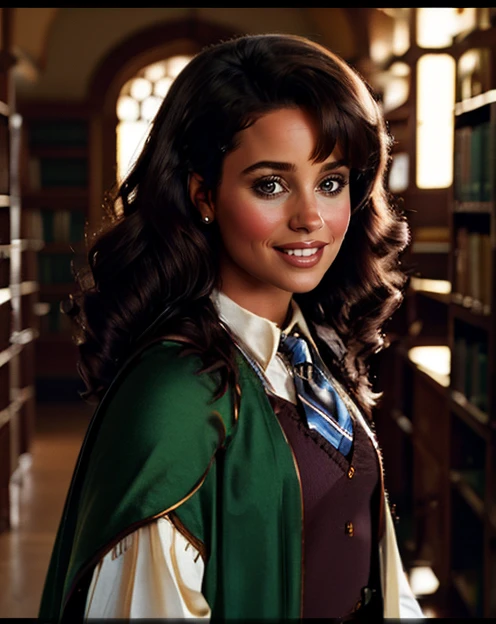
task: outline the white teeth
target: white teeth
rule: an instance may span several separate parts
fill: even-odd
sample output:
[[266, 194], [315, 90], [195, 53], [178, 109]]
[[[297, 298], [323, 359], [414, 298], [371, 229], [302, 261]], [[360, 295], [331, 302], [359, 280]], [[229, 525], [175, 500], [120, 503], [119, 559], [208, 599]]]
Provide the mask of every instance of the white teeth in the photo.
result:
[[319, 248], [309, 248], [305, 249], [283, 249], [282, 251], [285, 253], [289, 255], [302, 256], [309, 256], [313, 255], [318, 252]]

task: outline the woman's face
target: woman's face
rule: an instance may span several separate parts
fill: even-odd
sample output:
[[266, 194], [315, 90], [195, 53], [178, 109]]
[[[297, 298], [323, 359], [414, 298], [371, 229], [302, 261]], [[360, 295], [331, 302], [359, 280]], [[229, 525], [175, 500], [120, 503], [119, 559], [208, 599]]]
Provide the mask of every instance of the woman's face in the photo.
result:
[[301, 109], [282, 109], [266, 114], [239, 134], [239, 146], [225, 157], [220, 185], [208, 212], [202, 211], [216, 221], [220, 230], [223, 246], [220, 263], [222, 290], [235, 301], [255, 313], [270, 317], [269, 310], [286, 309], [292, 294], [308, 292], [316, 287], [336, 257], [348, 227], [350, 215], [349, 170], [340, 160], [342, 156], [338, 148], [322, 163], [313, 163], [310, 156], [316, 144], [317, 129], [310, 115]]

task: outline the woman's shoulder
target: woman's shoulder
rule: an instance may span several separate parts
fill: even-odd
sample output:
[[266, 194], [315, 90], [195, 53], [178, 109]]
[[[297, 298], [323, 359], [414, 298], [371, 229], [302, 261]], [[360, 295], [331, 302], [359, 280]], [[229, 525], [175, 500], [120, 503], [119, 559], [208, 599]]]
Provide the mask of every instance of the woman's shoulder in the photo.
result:
[[100, 404], [100, 408], [104, 413], [104, 421], [110, 427], [119, 423], [140, 440], [149, 436], [156, 437], [157, 431], [180, 436], [188, 430], [210, 429], [213, 414], [221, 420], [225, 429], [229, 431], [233, 408], [231, 394], [228, 390], [221, 398], [214, 399], [217, 381], [213, 373], [200, 372], [202, 361], [200, 355], [184, 350], [184, 341], [171, 337], [164, 337], [147, 346], [125, 364]]

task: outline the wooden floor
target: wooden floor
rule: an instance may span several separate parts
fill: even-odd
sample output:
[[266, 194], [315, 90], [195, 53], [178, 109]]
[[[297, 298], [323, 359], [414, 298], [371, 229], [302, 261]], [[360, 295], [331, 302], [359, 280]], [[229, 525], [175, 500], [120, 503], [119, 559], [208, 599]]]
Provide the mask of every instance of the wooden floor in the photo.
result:
[[39, 603], [50, 555], [68, 487], [77, 456], [91, 413], [83, 403], [79, 404], [42, 404], [38, 406], [36, 417], [36, 432], [31, 451], [32, 460], [31, 467], [25, 470], [22, 485], [19, 489], [19, 526], [0, 534], [0, 618], [37, 618]]
[[[26, 469], [22, 486], [19, 490], [19, 524], [11, 530], [0, 534], [0, 618], [37, 618], [40, 598], [57, 527], [60, 519], [65, 497], [82, 439], [91, 415], [91, 409], [83, 404], [50, 404], [42, 403], [37, 406], [36, 432], [32, 447], [31, 466]], [[430, 618], [467, 617], [455, 596], [434, 595], [420, 600], [426, 616]]]

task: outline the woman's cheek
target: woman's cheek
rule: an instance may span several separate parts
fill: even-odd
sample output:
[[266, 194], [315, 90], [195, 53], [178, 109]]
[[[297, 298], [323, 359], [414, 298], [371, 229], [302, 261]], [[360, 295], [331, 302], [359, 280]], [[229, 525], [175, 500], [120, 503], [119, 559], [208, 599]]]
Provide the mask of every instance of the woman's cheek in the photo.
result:
[[348, 228], [351, 215], [351, 205], [349, 200], [346, 200], [332, 212], [332, 216], [326, 223], [336, 238], [343, 237]]
[[232, 212], [230, 220], [239, 237], [246, 240], [262, 240], [268, 238], [274, 230], [277, 225], [277, 216], [268, 214], [267, 208], [264, 209], [249, 204], [237, 206], [235, 211]]

